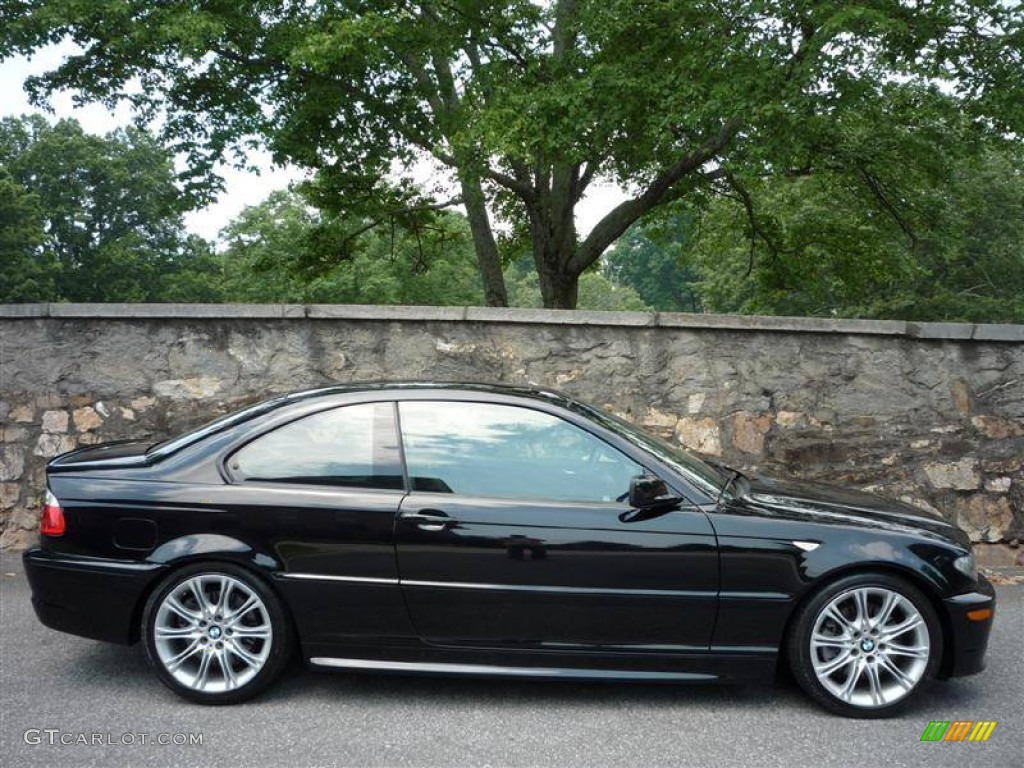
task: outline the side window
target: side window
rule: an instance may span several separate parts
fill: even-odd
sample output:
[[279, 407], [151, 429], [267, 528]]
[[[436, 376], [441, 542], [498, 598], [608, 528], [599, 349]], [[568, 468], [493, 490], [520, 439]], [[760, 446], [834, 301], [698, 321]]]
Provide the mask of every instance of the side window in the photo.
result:
[[433, 401], [400, 402], [400, 419], [407, 470], [414, 490], [500, 498], [529, 498], [562, 501], [615, 502], [628, 494], [630, 479], [643, 472], [642, 468], [618, 450], [588, 432], [553, 415], [521, 407], [481, 403]]
[[403, 485], [394, 419], [393, 403], [371, 403], [341, 407], [313, 414], [280, 427], [247, 444], [234, 454], [229, 463], [233, 473], [245, 480], [252, 480], [337, 486], [346, 487], [402, 490]]

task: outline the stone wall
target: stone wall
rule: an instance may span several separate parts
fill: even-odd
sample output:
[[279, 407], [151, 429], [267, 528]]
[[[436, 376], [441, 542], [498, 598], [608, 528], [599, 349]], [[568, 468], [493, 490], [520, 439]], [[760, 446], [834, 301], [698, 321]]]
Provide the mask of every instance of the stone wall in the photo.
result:
[[962, 525], [978, 543], [1001, 544], [1002, 558], [1017, 559], [1016, 540], [1024, 534], [1024, 326], [1007, 326], [687, 315], [447, 308], [263, 305], [43, 305], [0, 305], [0, 546], [17, 549], [32, 541], [44, 486], [45, 460], [77, 446], [126, 437], [163, 437], [274, 393], [333, 382], [380, 379], [478, 380], [537, 384], [560, 389], [610, 409], [688, 447], [746, 469], [788, 473], [870, 489], [937, 511]]

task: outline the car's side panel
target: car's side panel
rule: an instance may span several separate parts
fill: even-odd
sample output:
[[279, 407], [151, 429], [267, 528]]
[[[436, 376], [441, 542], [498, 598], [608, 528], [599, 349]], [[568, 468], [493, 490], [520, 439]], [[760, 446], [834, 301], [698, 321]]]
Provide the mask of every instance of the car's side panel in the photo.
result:
[[953, 584], [938, 565], [950, 555], [950, 547], [939, 542], [931, 543], [920, 532], [900, 531], [894, 527], [868, 526], [863, 523], [844, 525], [816, 516], [814, 512], [771, 509], [739, 499], [716, 510], [709, 518], [719, 539], [722, 574], [721, 601], [712, 648], [726, 652], [741, 648], [780, 647], [789, 618], [797, 604], [826, 580], [855, 569], [906, 573], [915, 582], [923, 585], [938, 598], [968, 587], [967, 580]]
[[[303, 639], [315, 640], [361, 638], [415, 638], [398, 586], [392, 537], [394, 520], [402, 491], [351, 490], [255, 483], [237, 484], [188, 484], [120, 479], [113, 474], [86, 476], [64, 473], [50, 479], [75, 535], [47, 541], [48, 548], [56, 553], [172, 567], [197, 560], [229, 560], [263, 573], [287, 599]], [[152, 526], [152, 541], [145, 546], [124, 547], [124, 537], [117, 537], [128, 520], [136, 531], [140, 521]]]
[[398, 584], [392, 526], [403, 492], [333, 489], [253, 483], [229, 487], [230, 505], [266, 543], [281, 566], [273, 579], [290, 606], [303, 642], [378, 642], [411, 641], [415, 638]]
[[[718, 563], [715, 540], [705, 514], [698, 509], [676, 510], [645, 521], [620, 522], [619, 514], [630, 509], [622, 504], [480, 499], [433, 493], [413, 493], [403, 501], [396, 539], [402, 581], [413, 622], [425, 640], [433, 644], [591, 651], [600, 649], [682, 653], [707, 650], [717, 609]], [[434, 524], [404, 517], [424, 510], [443, 511], [452, 520], [437, 531]]]

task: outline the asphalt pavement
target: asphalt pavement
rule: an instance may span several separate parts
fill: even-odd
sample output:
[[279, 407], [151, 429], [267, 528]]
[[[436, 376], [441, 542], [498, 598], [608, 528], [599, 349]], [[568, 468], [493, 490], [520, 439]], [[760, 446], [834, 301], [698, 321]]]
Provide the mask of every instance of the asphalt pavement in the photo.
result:
[[[273, 688], [256, 701], [236, 707], [202, 707], [185, 702], [166, 690], [149, 670], [141, 648], [109, 645], [50, 631], [35, 619], [19, 558], [0, 556], [0, 766], [275, 766], [640, 766], [935, 766], [1024, 768], [1024, 585], [997, 586], [999, 605], [986, 671], [980, 675], [932, 685], [921, 699], [897, 718], [877, 722], [842, 719], [818, 709], [785, 677], [773, 687], [580, 684], [323, 673], [296, 665]], [[921, 734], [931, 720], [997, 720], [988, 743], [920, 742]], [[199, 735], [202, 743], [173, 743]]]

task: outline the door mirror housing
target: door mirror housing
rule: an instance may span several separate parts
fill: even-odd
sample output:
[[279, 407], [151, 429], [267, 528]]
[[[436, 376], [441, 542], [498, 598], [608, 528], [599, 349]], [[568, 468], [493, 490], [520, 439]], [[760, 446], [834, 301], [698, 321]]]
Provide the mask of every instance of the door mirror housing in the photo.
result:
[[670, 492], [665, 482], [659, 478], [652, 475], [640, 475], [631, 478], [628, 500], [630, 506], [637, 510], [648, 510], [661, 507], [679, 504], [680, 498]]

